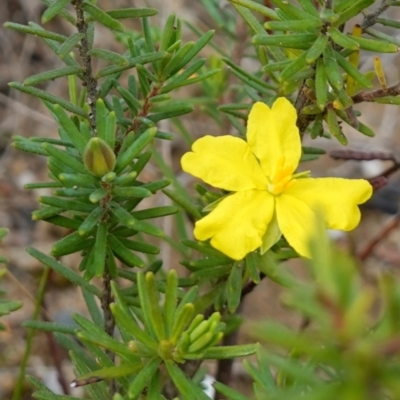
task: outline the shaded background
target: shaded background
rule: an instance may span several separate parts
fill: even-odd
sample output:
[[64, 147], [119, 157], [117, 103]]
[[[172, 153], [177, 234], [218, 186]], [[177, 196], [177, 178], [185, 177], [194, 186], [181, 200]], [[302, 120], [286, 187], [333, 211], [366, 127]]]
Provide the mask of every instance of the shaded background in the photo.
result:
[[[40, 39], [1, 28], [0, 33], [0, 226], [10, 228], [10, 233], [1, 244], [0, 251], [10, 259], [8, 267], [11, 274], [0, 283], [0, 287], [7, 289], [9, 298], [23, 301], [23, 308], [4, 319], [8, 329], [0, 334], [0, 399], [10, 398], [25, 345], [26, 331], [20, 324], [32, 315], [34, 300], [42, 269], [41, 264], [23, 251], [29, 245], [47, 253], [51, 250], [51, 245], [65, 233], [62, 229], [31, 220], [31, 213], [38, 205], [37, 196], [49, 193], [44, 190], [28, 191], [22, 189], [25, 183], [46, 180], [46, 166], [44, 158], [17, 151], [10, 146], [12, 135], [57, 137], [56, 125], [43, 105], [38, 100], [8, 88], [8, 81], [22, 81], [30, 75], [56, 68], [63, 65]], [[377, 275], [383, 270], [397, 270], [400, 265], [400, 251], [397, 219], [387, 212], [397, 212], [400, 190], [395, 174], [390, 179], [390, 184], [378, 193], [364, 213], [364, 219], [359, 229], [349, 235], [339, 237], [340, 245], [355, 253], [361, 250], [391, 222], [394, 228], [383, 238], [360, 268], [367, 283], [374, 283]], [[390, 152], [399, 158], [399, 107], [365, 104], [358, 107], [363, 113], [362, 120], [375, 130], [377, 137], [370, 139], [351, 129], [346, 130], [349, 139], [349, 149]], [[100, 5], [107, 9], [122, 7], [154, 7], [160, 9], [160, 15], [151, 19], [161, 27], [167, 16], [172, 12], [195, 25], [202, 31], [217, 28], [216, 41], [223, 46], [225, 40], [219, 28], [215, 26], [199, 1], [187, 0], [112, 1], [100, 0]], [[59, 349], [55, 351], [47, 334], [37, 333], [28, 372], [42, 379], [55, 390], [59, 387], [54, 363], [61, 362], [65, 381], [73, 380], [72, 367], [65, 353]], [[63, 278], [51, 274], [44, 303], [47, 317], [55, 321], [70, 323], [70, 315], [77, 312], [85, 314], [85, 307], [79, 291]], [[298, 327], [301, 320], [279, 304], [280, 288], [270, 281], [264, 281], [246, 299], [243, 313], [246, 319], [255, 320], [265, 317], [277, 318]], [[360, 177], [376, 176], [387, 167], [389, 163], [375, 162], [341, 162], [324, 155], [317, 161], [303, 166], [317, 175]], [[46, 7], [38, 0], [2, 0], [0, 4], [0, 20], [25, 24], [29, 21], [40, 22], [40, 15]], [[166, 161], [173, 167], [180, 178], [189, 187], [193, 187], [194, 181], [179, 170], [179, 157], [188, 149], [177, 133], [173, 143], [164, 143], [160, 149]], [[196, 136], [221, 133], [220, 129], [197, 108], [194, 113], [183, 118], [186, 128]], [[399, 80], [399, 57], [395, 55], [383, 55], [382, 59], [390, 86]], [[100, 28], [96, 40], [96, 46], [116, 51], [120, 48], [106, 30]], [[46, 84], [41, 88], [66, 98], [66, 80], [57, 80]], [[161, 255], [166, 268], [177, 267], [179, 258], [163, 244]], [[56, 18], [46, 25], [46, 29], [69, 35], [72, 27]], [[236, 382], [244, 392], [249, 389], [239, 361], [235, 365]], [[320, 138], [312, 144], [329, 150], [342, 149], [338, 143]], [[372, 69], [373, 53], [363, 53], [363, 72]], [[80, 257], [71, 256], [61, 260], [76, 270]], [[155, 165], [145, 170], [147, 180], [160, 176]], [[159, 223], [168, 233], [173, 233], [172, 220], [167, 218]], [[161, 197], [152, 199], [154, 205], [166, 204], [167, 200]], [[241, 59], [242, 64], [250, 68], [256, 68], [250, 59]], [[185, 41], [194, 39], [193, 34], [185, 29]], [[181, 96], [196, 95], [196, 88], [192, 88]], [[249, 331], [240, 334], [240, 341], [247, 341]], [[209, 46], [204, 52], [204, 57], [215, 53]], [[298, 262], [292, 269], [304, 276]], [[230, 7], [226, 1], [220, 1], [220, 8]], [[176, 133], [168, 123], [163, 129]], [[26, 399], [32, 398], [27, 387]], [[390, 14], [382, 17], [393, 18], [392, 8]], [[79, 389], [71, 393], [78, 397]], [[132, 28], [141, 26], [132, 22]]]

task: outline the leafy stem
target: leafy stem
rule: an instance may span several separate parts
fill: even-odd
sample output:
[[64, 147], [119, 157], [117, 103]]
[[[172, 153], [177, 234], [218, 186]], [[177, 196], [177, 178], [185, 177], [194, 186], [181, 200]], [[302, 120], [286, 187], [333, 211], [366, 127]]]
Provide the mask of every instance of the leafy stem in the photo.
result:
[[82, 0], [74, 0], [72, 3], [76, 11], [77, 19], [76, 25], [79, 33], [83, 34], [79, 48], [79, 53], [81, 57], [83, 65], [83, 84], [87, 89], [88, 104], [89, 104], [91, 111], [89, 117], [90, 126], [95, 134], [96, 130], [96, 111], [97, 89], [97, 81], [93, 76], [91, 55], [89, 53], [91, 46], [88, 33], [89, 27], [85, 17], [82, 5]]

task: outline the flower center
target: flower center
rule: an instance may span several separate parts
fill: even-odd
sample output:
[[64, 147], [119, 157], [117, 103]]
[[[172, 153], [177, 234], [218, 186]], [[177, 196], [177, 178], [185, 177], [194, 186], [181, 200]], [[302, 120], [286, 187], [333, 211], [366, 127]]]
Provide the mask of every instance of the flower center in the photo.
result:
[[284, 156], [279, 160], [277, 169], [275, 175], [272, 179], [269, 179], [268, 190], [272, 195], [277, 196], [281, 194], [285, 190], [292, 186], [296, 179], [296, 178], [300, 178], [305, 177], [310, 175], [310, 171], [306, 171], [295, 174], [293, 174], [294, 168], [290, 165], [285, 165], [285, 158]]
[[268, 185], [268, 190], [271, 194], [276, 195], [280, 195], [289, 185], [292, 179], [291, 168], [287, 167], [283, 169], [278, 171], [277, 172], [275, 176], [270, 182]]

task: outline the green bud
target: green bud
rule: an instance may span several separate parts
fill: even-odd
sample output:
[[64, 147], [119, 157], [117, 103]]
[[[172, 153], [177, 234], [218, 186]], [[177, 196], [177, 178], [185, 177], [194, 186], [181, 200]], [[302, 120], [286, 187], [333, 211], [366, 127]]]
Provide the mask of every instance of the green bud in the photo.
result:
[[211, 322], [209, 318], [208, 320], [202, 321], [190, 334], [190, 338], [191, 342], [197, 341], [196, 340], [196, 339], [203, 335], [206, 331], [207, 332], [211, 324]]
[[209, 332], [206, 332], [195, 341], [194, 343], [190, 344], [189, 348], [188, 349], [188, 353], [194, 353], [199, 351], [205, 348], [211, 342], [213, 338], [213, 334]]
[[113, 151], [107, 143], [103, 140], [97, 137], [95, 137], [90, 139], [84, 150], [83, 158], [84, 164], [88, 171], [95, 176], [102, 177], [106, 174], [112, 172], [115, 166], [116, 161], [116, 157]]
[[108, 173], [102, 177], [102, 181], [108, 183], [112, 182], [116, 179], [117, 175], [116, 176], [115, 172], [110, 172]]

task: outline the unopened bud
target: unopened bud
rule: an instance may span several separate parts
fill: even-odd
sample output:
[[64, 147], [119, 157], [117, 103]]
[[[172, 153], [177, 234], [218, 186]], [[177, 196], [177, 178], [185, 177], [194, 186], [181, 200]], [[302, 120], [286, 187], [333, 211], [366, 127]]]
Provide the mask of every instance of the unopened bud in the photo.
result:
[[92, 174], [98, 177], [102, 177], [109, 172], [113, 171], [116, 162], [116, 158], [114, 152], [106, 142], [99, 138], [95, 137], [91, 138], [85, 148], [83, 158], [84, 164], [88, 171]]

